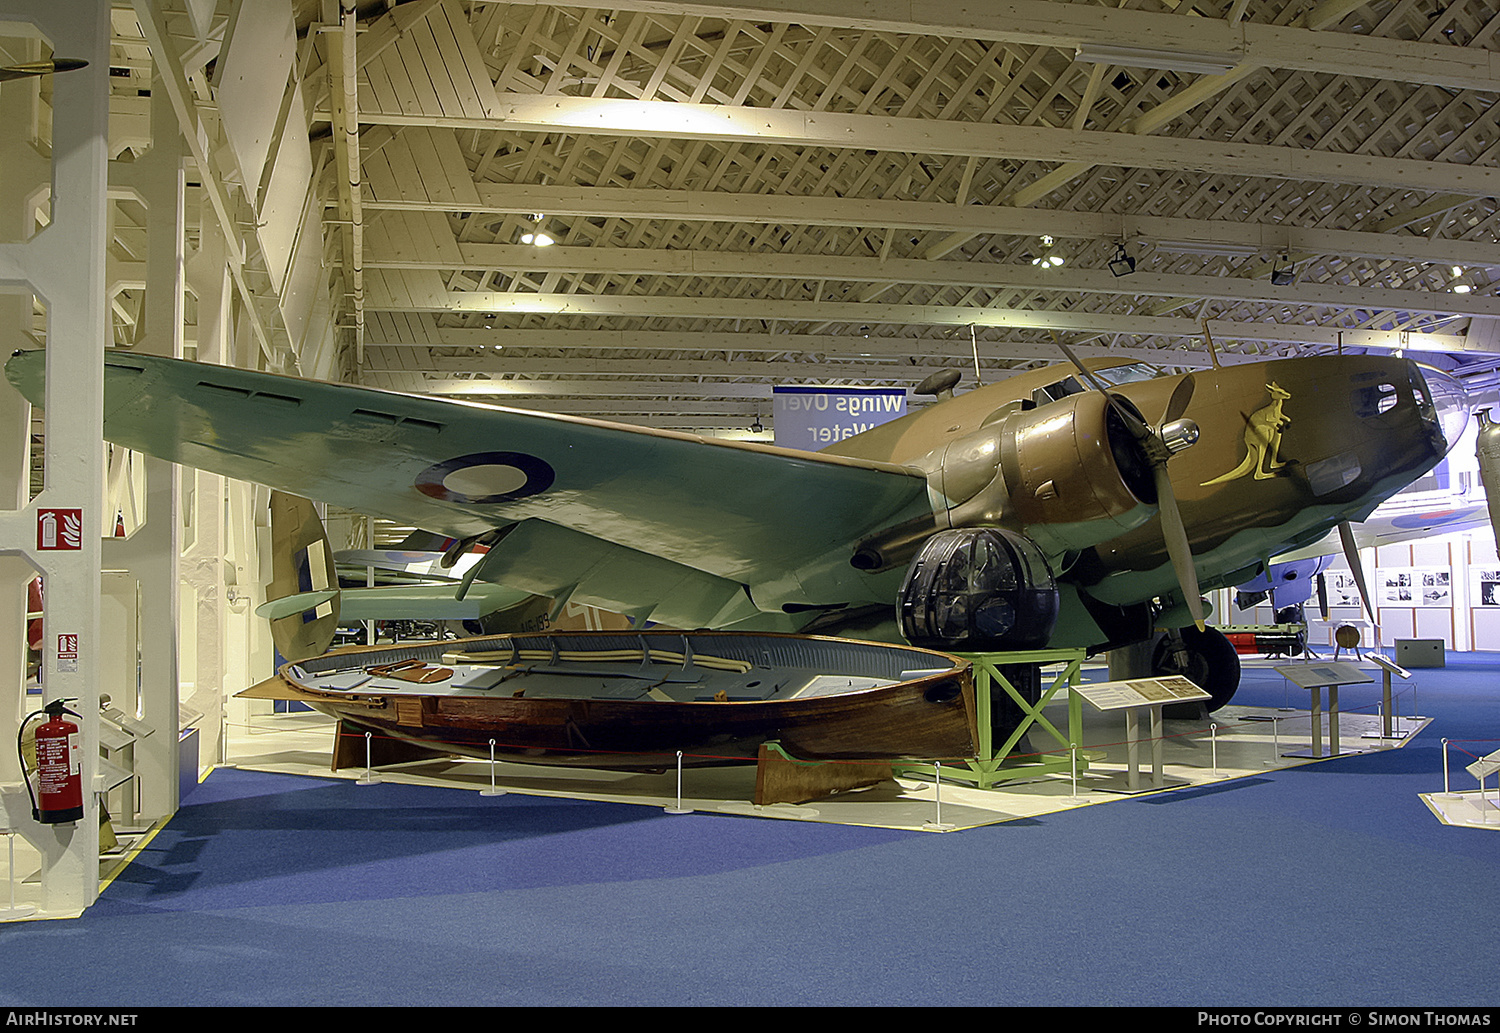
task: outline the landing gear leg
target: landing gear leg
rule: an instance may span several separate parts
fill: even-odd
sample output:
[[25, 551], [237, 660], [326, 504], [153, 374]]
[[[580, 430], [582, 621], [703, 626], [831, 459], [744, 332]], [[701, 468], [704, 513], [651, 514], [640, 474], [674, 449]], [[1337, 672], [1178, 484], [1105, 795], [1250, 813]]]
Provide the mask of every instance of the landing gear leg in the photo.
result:
[[1215, 628], [1209, 627], [1203, 631], [1190, 627], [1169, 630], [1156, 646], [1152, 657], [1152, 672], [1156, 675], [1183, 675], [1211, 694], [1205, 710], [1212, 712], [1227, 704], [1238, 688], [1241, 673], [1238, 655], [1229, 640]]

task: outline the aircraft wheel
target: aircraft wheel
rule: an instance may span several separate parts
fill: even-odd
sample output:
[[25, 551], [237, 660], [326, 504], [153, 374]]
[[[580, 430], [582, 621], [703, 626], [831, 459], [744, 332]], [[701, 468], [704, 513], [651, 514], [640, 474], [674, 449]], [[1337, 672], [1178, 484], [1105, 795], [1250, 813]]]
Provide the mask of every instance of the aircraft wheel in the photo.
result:
[[1187, 653], [1185, 665], [1178, 660], [1169, 635], [1158, 640], [1153, 654], [1152, 669], [1153, 675], [1184, 675], [1212, 696], [1206, 703], [1206, 710], [1212, 712], [1226, 705], [1237, 691], [1240, 678], [1240, 660], [1234, 647], [1223, 633], [1212, 626], [1201, 632], [1193, 625], [1180, 630]]

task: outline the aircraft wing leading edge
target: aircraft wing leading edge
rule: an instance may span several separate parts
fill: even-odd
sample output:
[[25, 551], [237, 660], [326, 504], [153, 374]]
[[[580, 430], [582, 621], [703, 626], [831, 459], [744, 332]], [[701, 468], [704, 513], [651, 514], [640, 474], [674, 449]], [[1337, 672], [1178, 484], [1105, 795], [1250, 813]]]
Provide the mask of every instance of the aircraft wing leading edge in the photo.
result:
[[[851, 576], [846, 557], [860, 536], [930, 511], [925, 477], [911, 468], [614, 424], [329, 383], [111, 350], [105, 357], [105, 438], [151, 455], [460, 538], [515, 525], [485, 559], [479, 578], [527, 590], [564, 590], [593, 581], [598, 590], [577, 594], [577, 600], [639, 613], [668, 589], [699, 599], [676, 616], [704, 623], [713, 612], [742, 610], [747, 586], [775, 584], [782, 598], [795, 598], [801, 570], [817, 567], [841, 583]], [[18, 352], [5, 367], [9, 380], [35, 405], [43, 401], [44, 352]]]

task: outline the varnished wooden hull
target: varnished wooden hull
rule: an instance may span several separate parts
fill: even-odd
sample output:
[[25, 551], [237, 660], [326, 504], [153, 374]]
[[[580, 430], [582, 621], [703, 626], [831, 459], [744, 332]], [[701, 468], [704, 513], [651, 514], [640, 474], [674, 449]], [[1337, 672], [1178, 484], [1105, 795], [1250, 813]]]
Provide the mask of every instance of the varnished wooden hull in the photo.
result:
[[[796, 636], [703, 632], [590, 633], [493, 636], [428, 646], [351, 651], [340, 655], [344, 670], [412, 656], [429, 661], [454, 651], [511, 642], [521, 648], [592, 652], [638, 648], [644, 642], [658, 655], [666, 651], [756, 665], [744, 674], [716, 672], [701, 680], [727, 699], [597, 698], [531, 698], [511, 693], [519, 674], [507, 674], [495, 689], [484, 691], [380, 691], [368, 683], [352, 691], [323, 691], [311, 662], [281, 670], [282, 688], [261, 686], [244, 694], [299, 699], [342, 720], [346, 733], [404, 741], [449, 753], [488, 758], [492, 739], [496, 756], [506, 760], [615, 769], [658, 769], [675, 765], [678, 750], [689, 765], [753, 762], [762, 743], [775, 740], [790, 755], [805, 760], [928, 760], [973, 757], [976, 746], [973, 687], [968, 663], [958, 657], [902, 646]], [[827, 678], [880, 679], [882, 684], [801, 698], [736, 699], [736, 678], [746, 693], [764, 690], [767, 680], [783, 676], [790, 686], [816, 668]], [[700, 685], [667, 685], [680, 697]], [[640, 679], [638, 661], [623, 677]], [[566, 662], [540, 674], [565, 673]]]

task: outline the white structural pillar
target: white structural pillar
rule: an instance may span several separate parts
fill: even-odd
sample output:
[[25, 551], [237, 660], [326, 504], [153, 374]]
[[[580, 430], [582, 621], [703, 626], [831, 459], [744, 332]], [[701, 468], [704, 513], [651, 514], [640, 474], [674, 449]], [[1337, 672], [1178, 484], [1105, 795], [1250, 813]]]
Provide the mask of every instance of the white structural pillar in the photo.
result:
[[[134, 745], [140, 816], [153, 821], [171, 815], [178, 805], [179, 668], [178, 652], [180, 472], [174, 463], [137, 454], [135, 462], [144, 464], [146, 488], [145, 523], [128, 538], [104, 540], [103, 563], [106, 569], [127, 569], [140, 585], [140, 696], [113, 700], [114, 704], [142, 721], [154, 731]], [[128, 188], [147, 206], [147, 245], [143, 329], [136, 351], [181, 358], [183, 333], [185, 183], [181, 139], [165, 88], [151, 91], [151, 150], [132, 163], [110, 163], [111, 188]], [[133, 664], [128, 681], [134, 682]]]
[[[88, 60], [87, 68], [54, 76], [52, 213], [50, 224], [26, 242], [0, 245], [0, 290], [35, 294], [46, 306], [47, 377], [45, 415], [45, 489], [26, 506], [0, 515], [0, 553], [26, 559], [44, 573], [46, 614], [41, 673], [45, 699], [69, 698], [80, 717], [84, 815], [77, 823], [42, 826], [21, 822], [18, 831], [42, 853], [42, 914], [59, 915], [80, 911], [94, 901], [98, 892], [98, 647], [100, 640], [100, 535], [103, 502], [102, 359], [108, 329], [105, 284], [109, 82], [109, 4], [103, 0], [2, 0], [0, 22], [26, 22], [48, 40], [58, 55]], [[58, 527], [60, 538], [42, 537], [40, 529]]]
[[[24, 242], [34, 228], [33, 203], [50, 188], [51, 162], [36, 147], [40, 105], [35, 84], [25, 83], [0, 91], [0, 123], [9, 130], [0, 136], [0, 180], [5, 186], [4, 200], [0, 202], [0, 242]], [[17, 511], [26, 505], [30, 496], [30, 446], [31, 406], [20, 394], [0, 386], [0, 511]], [[9, 643], [22, 643], [26, 634], [27, 584], [38, 572], [23, 555], [0, 555], [0, 635]], [[28, 651], [14, 648], [0, 650], [0, 681], [5, 705], [0, 708], [0, 729], [14, 729], [37, 701], [24, 695]], [[33, 300], [28, 290], [0, 294], [0, 359], [19, 349], [33, 347]], [[21, 776], [15, 748], [0, 748], [0, 784], [20, 788]], [[12, 40], [15, 58], [38, 59], [42, 53], [41, 41], [18, 38]]]

